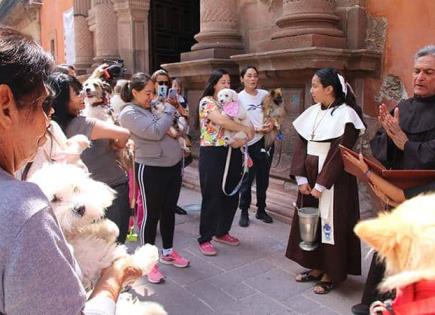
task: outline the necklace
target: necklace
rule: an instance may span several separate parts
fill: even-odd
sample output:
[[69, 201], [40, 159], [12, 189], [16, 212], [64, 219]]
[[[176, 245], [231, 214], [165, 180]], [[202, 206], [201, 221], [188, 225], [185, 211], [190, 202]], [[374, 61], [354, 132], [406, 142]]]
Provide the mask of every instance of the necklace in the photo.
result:
[[320, 111], [321, 113], [321, 107], [319, 110], [316, 115], [313, 126], [313, 129], [311, 135], [311, 140], [313, 140], [315, 136], [315, 132], [319, 126], [320, 124], [327, 114], [329, 109], [333, 102], [329, 104], [325, 111], [325, 113], [319, 121], [317, 124], [317, 119], [319, 115]]

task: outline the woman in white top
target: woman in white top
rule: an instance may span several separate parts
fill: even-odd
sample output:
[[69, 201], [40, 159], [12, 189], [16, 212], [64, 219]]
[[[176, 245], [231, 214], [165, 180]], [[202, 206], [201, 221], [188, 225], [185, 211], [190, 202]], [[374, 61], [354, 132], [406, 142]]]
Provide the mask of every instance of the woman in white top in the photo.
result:
[[242, 84], [244, 88], [238, 95], [238, 101], [246, 110], [251, 122], [254, 126], [256, 131], [254, 138], [248, 142], [248, 152], [253, 162], [252, 166], [249, 170], [248, 174], [244, 179], [241, 187], [240, 202], [239, 207], [241, 210], [239, 225], [243, 227], [249, 226], [249, 217], [248, 212], [251, 202], [251, 187], [254, 179], [256, 179], [257, 211], [256, 218], [266, 223], [273, 223], [272, 219], [266, 212], [266, 193], [269, 183], [269, 173], [274, 151], [273, 145], [266, 151], [264, 144], [264, 133], [270, 132], [273, 128], [272, 122], [264, 122], [263, 113], [263, 100], [268, 94], [267, 90], [257, 89], [258, 81], [258, 70], [253, 66], [248, 66], [241, 71], [240, 78]]

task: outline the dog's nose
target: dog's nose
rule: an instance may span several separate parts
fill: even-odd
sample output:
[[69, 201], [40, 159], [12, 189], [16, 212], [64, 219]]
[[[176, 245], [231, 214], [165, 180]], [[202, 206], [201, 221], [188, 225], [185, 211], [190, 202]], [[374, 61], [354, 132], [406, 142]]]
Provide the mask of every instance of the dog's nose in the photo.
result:
[[74, 207], [73, 211], [78, 214], [78, 215], [83, 216], [85, 212], [85, 207], [83, 206], [77, 206], [75, 207]]
[[90, 93], [91, 91], [91, 89], [89, 88], [87, 88], [85, 89], [86, 93]]

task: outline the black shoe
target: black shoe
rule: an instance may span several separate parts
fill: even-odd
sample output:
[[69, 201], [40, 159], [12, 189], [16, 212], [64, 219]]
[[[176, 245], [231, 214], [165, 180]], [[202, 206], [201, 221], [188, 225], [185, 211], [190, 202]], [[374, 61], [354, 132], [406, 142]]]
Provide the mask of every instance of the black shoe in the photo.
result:
[[175, 209], [175, 213], [181, 215], [187, 215], [187, 211], [177, 205]]
[[262, 211], [257, 211], [256, 218], [263, 221], [263, 222], [268, 223], [272, 223], [273, 221], [272, 217], [270, 217], [264, 210]]
[[242, 227], [248, 227], [250, 223], [248, 211], [242, 211], [240, 216], [239, 225]]
[[357, 305], [352, 306], [351, 310], [354, 315], [369, 315], [369, 306], [365, 304], [361, 303], [359, 304], [355, 304]]

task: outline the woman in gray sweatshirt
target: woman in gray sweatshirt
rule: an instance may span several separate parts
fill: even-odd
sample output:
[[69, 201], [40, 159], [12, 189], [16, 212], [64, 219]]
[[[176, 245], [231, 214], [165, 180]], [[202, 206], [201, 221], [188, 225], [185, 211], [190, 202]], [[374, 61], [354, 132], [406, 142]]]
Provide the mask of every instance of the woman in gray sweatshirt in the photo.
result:
[[[163, 247], [160, 262], [182, 268], [189, 266], [189, 261], [173, 250], [173, 241], [175, 222], [175, 209], [181, 184], [182, 152], [180, 145], [177, 139], [169, 135], [168, 131], [173, 124], [176, 108], [165, 102], [163, 113], [155, 114], [151, 111], [151, 102], [154, 96], [154, 85], [149, 76], [143, 73], [135, 73], [127, 84], [125, 84], [121, 92], [121, 97], [127, 104], [119, 115], [119, 121], [121, 125], [129, 130], [131, 137], [135, 143], [135, 152], [136, 174], [142, 198], [145, 213], [140, 231], [140, 238], [142, 243], [155, 244], [157, 225], [159, 221]], [[160, 283], [164, 277], [156, 265], [148, 275], [148, 281], [152, 283]]]

